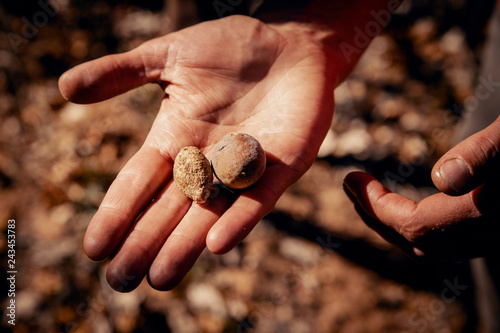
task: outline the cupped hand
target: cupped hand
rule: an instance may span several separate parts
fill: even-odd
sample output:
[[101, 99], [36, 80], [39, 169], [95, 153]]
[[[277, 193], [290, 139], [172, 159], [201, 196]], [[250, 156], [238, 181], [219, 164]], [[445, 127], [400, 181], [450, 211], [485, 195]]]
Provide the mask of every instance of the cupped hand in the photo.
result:
[[424, 261], [457, 261], [482, 256], [487, 256], [498, 252], [500, 237], [500, 118], [485, 129], [469, 137], [450, 150], [434, 165], [432, 176], [435, 185], [441, 192], [430, 196], [417, 203], [403, 196], [391, 192], [372, 177], [364, 173], [356, 172], [347, 175], [344, 185], [347, 194], [355, 204], [357, 210], [366, 223], [388, 240], [416, 259]]
[[[118, 174], [89, 225], [84, 240], [84, 250], [91, 259], [101, 260], [111, 256], [106, 279], [115, 290], [132, 291], [147, 274], [151, 286], [164, 291], [175, 287], [189, 270], [205, 247], [215, 253], [226, 253], [245, 237], [265, 214], [269, 212], [285, 189], [302, 175], [312, 163], [330, 124], [333, 111], [333, 91], [336, 80], [334, 69], [330, 68], [320, 45], [307, 34], [283, 24], [271, 26], [249, 17], [232, 16], [228, 18], [203, 23], [147, 42], [129, 52], [104, 57], [75, 67], [64, 74], [59, 83], [62, 94], [71, 101], [78, 103], [91, 103], [101, 101], [147, 83], [158, 83], [165, 93], [159, 112], [143, 145]], [[173, 160], [183, 146], [198, 146], [208, 157], [214, 145], [228, 132], [246, 132], [257, 138], [265, 149], [268, 161], [265, 173], [257, 183], [236, 197], [224, 192], [199, 205], [186, 198], [175, 185], [172, 176]]]

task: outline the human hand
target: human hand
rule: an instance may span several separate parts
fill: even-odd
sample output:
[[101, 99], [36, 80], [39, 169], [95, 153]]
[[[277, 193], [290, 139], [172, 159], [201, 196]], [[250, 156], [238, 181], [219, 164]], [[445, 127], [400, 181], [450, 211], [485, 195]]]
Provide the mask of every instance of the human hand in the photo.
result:
[[[84, 250], [91, 259], [100, 260], [111, 257], [106, 276], [109, 284], [116, 290], [129, 291], [137, 287], [147, 273], [149, 284], [157, 289], [167, 290], [176, 286], [193, 265], [206, 245], [214, 254], [227, 252], [245, 237], [265, 214], [269, 212], [285, 189], [302, 175], [312, 163], [330, 124], [333, 110], [333, 91], [337, 78], [319, 43], [310, 32], [301, 34], [301, 29], [283, 24], [271, 26], [249, 17], [233, 16], [224, 19], [207, 22], [149, 41], [127, 53], [107, 56], [75, 67], [62, 76], [59, 83], [62, 94], [71, 101], [78, 103], [91, 103], [101, 101], [147, 83], [159, 83], [165, 93], [158, 115], [143, 145], [118, 174], [89, 225], [84, 240]], [[266, 170], [260, 181], [237, 197], [222, 193], [202, 205], [195, 204], [184, 196], [174, 184], [172, 177], [173, 160], [183, 146], [198, 146], [208, 157], [214, 145], [228, 132], [246, 132], [257, 138], [266, 151], [268, 162]]]
[[344, 184], [345, 191], [354, 203], [358, 212], [366, 223], [390, 242], [396, 245], [413, 258], [425, 261], [458, 261], [470, 258], [490, 255], [496, 252], [500, 238], [500, 173], [500, 116], [489, 127], [471, 136], [448, 151], [433, 167], [432, 176], [433, 182], [441, 192], [430, 196], [417, 203], [403, 196], [391, 192], [372, 177], [364, 173], [356, 172], [347, 175]]

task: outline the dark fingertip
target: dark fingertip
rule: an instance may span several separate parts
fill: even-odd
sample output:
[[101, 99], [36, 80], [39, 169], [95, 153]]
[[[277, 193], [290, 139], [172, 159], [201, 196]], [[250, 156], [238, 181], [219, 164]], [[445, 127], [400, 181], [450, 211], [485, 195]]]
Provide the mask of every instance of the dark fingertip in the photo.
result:
[[122, 292], [129, 292], [137, 288], [142, 280], [143, 276], [138, 276], [127, 271], [125, 267], [118, 264], [111, 262], [108, 267], [106, 273], [106, 279], [108, 283], [115, 291]]
[[164, 270], [160, 270], [150, 269], [147, 279], [151, 287], [159, 291], [169, 291], [173, 289], [179, 285], [183, 279], [184, 275], [177, 274], [172, 270], [168, 271]]
[[147, 277], [149, 284], [155, 289], [161, 291], [166, 291], [171, 290], [177, 286], [191, 269], [201, 252], [201, 250], [193, 252], [184, 252], [185, 250], [172, 245], [168, 246], [168, 240], [166, 245], [169, 249], [168, 256], [158, 256], [149, 268], [149, 271]]
[[161, 291], [170, 291], [172, 290], [179, 285], [182, 280], [182, 278], [178, 279], [174, 279], [166, 281], [160, 283], [156, 283], [152, 282], [148, 279], [150, 286], [156, 290]]

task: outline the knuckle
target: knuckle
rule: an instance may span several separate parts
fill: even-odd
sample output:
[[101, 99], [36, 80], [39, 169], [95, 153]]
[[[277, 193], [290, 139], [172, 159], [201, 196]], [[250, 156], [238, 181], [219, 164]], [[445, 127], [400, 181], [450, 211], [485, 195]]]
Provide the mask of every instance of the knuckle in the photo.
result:
[[405, 223], [403, 225], [399, 231], [400, 234], [410, 242], [415, 244], [422, 243], [426, 238], [429, 232], [429, 228], [419, 220], [412, 217]]
[[500, 133], [497, 135], [487, 134], [483, 134], [483, 133], [476, 136], [471, 137], [468, 142], [468, 151], [470, 152], [470, 156], [474, 159], [470, 163], [477, 166], [481, 166], [485, 164], [489, 161], [498, 157], [500, 150]]

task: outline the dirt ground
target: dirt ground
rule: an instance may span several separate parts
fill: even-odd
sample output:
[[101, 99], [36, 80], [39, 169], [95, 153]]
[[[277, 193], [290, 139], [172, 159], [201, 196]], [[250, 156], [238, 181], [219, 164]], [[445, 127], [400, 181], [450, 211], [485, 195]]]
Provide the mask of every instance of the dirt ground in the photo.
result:
[[[448, 149], [466, 97], [472, 95], [480, 56], [487, 11], [464, 1], [412, 1], [403, 6], [383, 34], [376, 38], [349, 79], [336, 90], [336, 110], [332, 127], [312, 168], [282, 196], [275, 208], [240, 245], [222, 257], [205, 252], [178, 288], [168, 292], [155, 291], [145, 283], [127, 295], [112, 291], [104, 280], [106, 262], [93, 262], [84, 255], [81, 245], [86, 226], [120, 168], [137, 151], [147, 134], [163, 96], [158, 86], [145, 86], [105, 102], [91, 105], [77, 105], [64, 101], [57, 88], [57, 77], [72, 66], [108, 54], [128, 50], [149, 39], [197, 22], [196, 7], [189, 1], [110, 2], [54, 0], [49, 8], [43, 0], [28, 5], [19, 1], [0, 5], [0, 224], [4, 236], [0, 240], [2, 275], [2, 327], [18, 332], [182, 332], [481, 332], [481, 325], [474, 311], [474, 286], [467, 262], [452, 264], [416, 264], [383, 240], [360, 220], [342, 189], [342, 179], [351, 170], [366, 170], [385, 182], [389, 188], [418, 200], [434, 192], [429, 171], [438, 157]], [[8, 325], [9, 273], [8, 220], [15, 220], [15, 286], [16, 326]]]

